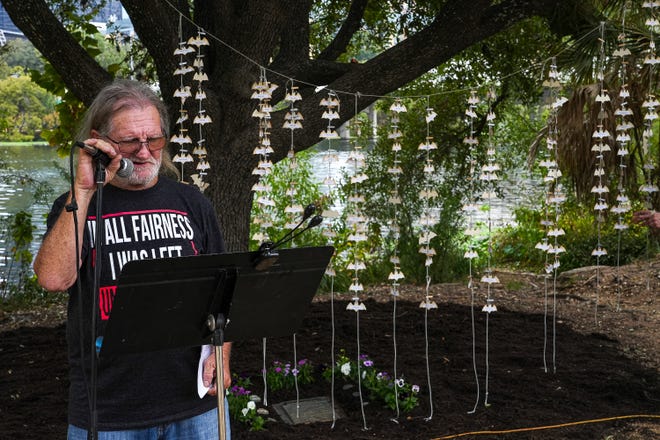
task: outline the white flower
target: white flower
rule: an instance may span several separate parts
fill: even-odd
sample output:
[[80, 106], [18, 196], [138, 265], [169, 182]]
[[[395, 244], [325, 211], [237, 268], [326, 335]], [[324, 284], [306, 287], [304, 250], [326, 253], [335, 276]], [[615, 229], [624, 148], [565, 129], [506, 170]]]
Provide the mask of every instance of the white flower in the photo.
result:
[[248, 408], [243, 408], [241, 411], [244, 418], [246, 416], [248, 412]]
[[405, 383], [404, 379], [401, 378], [401, 379], [396, 380], [396, 385], [401, 388], [405, 385]]
[[256, 405], [254, 401], [248, 401], [246, 408], [249, 410], [254, 410], [256, 409]]
[[415, 393], [419, 393], [420, 389], [419, 385], [413, 385], [412, 388], [412, 392]]
[[343, 374], [347, 376], [348, 375], [350, 374], [351, 370], [351, 366], [349, 362], [345, 363], [346, 364], [341, 365], [340, 369]]

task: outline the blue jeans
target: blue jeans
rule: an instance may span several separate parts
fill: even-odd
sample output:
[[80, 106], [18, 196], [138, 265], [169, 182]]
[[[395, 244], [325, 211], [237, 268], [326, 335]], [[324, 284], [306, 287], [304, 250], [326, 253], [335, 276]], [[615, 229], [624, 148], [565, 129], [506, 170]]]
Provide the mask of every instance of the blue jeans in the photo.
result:
[[[217, 440], [219, 437], [218, 433], [217, 412], [216, 408], [201, 415], [168, 424], [143, 429], [122, 431], [102, 431], [98, 432], [98, 440]], [[69, 424], [67, 440], [87, 440], [87, 431]], [[225, 415], [226, 427], [226, 440], [231, 440], [231, 435], [229, 420], [229, 414], [227, 410]]]

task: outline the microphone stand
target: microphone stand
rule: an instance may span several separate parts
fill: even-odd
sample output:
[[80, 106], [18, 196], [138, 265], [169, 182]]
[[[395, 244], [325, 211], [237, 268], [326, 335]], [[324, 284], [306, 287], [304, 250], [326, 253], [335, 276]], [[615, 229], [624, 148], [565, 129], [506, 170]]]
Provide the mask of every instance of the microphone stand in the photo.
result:
[[98, 366], [98, 356], [96, 336], [97, 324], [97, 318], [99, 311], [99, 298], [100, 280], [102, 265], [102, 258], [99, 257], [103, 243], [102, 236], [103, 232], [102, 203], [103, 189], [106, 176], [106, 172], [104, 164], [97, 160], [95, 174], [95, 182], [97, 186], [96, 195], [96, 215], [95, 242], [93, 255], [94, 277], [92, 292], [93, 299], [92, 303], [91, 322], [90, 366], [91, 370], [90, 387], [91, 391], [90, 396], [90, 430], [88, 434], [88, 440], [98, 440], [97, 423], [97, 388]]
[[225, 404], [224, 371], [224, 359], [223, 355], [224, 333], [224, 328], [226, 324], [226, 319], [223, 313], [219, 313], [216, 317], [209, 315], [207, 321], [207, 327], [212, 332], [212, 344], [214, 349], [216, 377], [216, 390], [218, 413], [217, 412], [218, 428], [218, 436], [219, 440], [225, 440], [227, 427], [225, 417], [226, 411]]

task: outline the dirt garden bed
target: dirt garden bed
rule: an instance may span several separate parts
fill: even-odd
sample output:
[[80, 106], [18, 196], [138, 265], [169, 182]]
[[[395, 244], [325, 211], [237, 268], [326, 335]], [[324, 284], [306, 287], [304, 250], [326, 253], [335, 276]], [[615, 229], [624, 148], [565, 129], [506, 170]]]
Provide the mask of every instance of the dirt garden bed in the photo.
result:
[[[483, 287], [476, 294], [475, 327], [480, 399], [475, 414], [468, 413], [475, 405], [477, 389], [472, 354], [471, 295], [464, 283], [433, 285], [430, 290], [439, 309], [428, 311], [430, 390], [426, 379], [424, 310], [418, 307], [425, 294], [423, 286], [405, 286], [397, 302], [397, 366], [407, 381], [421, 385], [419, 407], [393, 421], [394, 413], [379, 402], [367, 400], [363, 420], [359, 399], [338, 379], [334, 394], [336, 404], [347, 416], [334, 422], [288, 425], [279, 418], [271, 405], [295, 398], [292, 392], [269, 392], [269, 418], [264, 431], [248, 432], [245, 426], [233, 423], [233, 439], [426, 439], [455, 438], [464, 432], [489, 431], [493, 433], [465, 435], [461, 438], [488, 439], [567, 439], [635, 440], [660, 438], [660, 419], [630, 415], [660, 415], [660, 259], [614, 268], [585, 268], [562, 275], [557, 281], [556, 314], [553, 320], [553, 285], [548, 283], [549, 313], [545, 316], [546, 285], [543, 278], [533, 274], [497, 272], [500, 282], [492, 292], [498, 311], [489, 315], [488, 406], [484, 406], [486, 349]], [[0, 437], [10, 439], [66, 438], [67, 369], [63, 306], [54, 306], [46, 310], [0, 312]], [[331, 361], [332, 304], [334, 308], [335, 347], [355, 356], [357, 328], [355, 312], [345, 310], [349, 296], [337, 295], [331, 303], [328, 295], [315, 299], [296, 338], [296, 357], [309, 359], [317, 369], [317, 381], [300, 388], [300, 398], [331, 396], [330, 384], [320, 377], [320, 370]], [[392, 372], [393, 360], [393, 304], [388, 285], [369, 289], [363, 296], [367, 310], [360, 313], [360, 352], [368, 354], [378, 368]], [[263, 361], [261, 341], [236, 342], [231, 366], [235, 373], [253, 376], [253, 392], [263, 394], [260, 376]], [[268, 339], [267, 362], [293, 360], [293, 338]], [[548, 336], [544, 363], [543, 353], [546, 328]]]

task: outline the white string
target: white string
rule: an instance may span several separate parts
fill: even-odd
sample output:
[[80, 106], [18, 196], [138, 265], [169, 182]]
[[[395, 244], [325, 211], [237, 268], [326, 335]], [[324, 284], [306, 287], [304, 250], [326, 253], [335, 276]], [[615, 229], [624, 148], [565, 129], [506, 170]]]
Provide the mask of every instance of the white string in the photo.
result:
[[[556, 339], [557, 309], [557, 289], [553, 287], [553, 340], [552, 338], [553, 344], [552, 361], [553, 369], [553, 373], [556, 373], [557, 369], [556, 364]], [[554, 280], [553, 284], [556, 285], [557, 280], [558, 272], [559, 271], [555, 270], [554, 275]]]
[[[559, 234], [563, 233], [563, 229], [559, 227], [560, 213], [560, 206], [564, 198], [562, 191], [560, 180], [560, 173], [554, 176], [554, 183], [552, 187], [551, 201], [552, 201], [555, 215], [554, 222], [554, 256], [552, 265], [553, 275], [553, 283], [552, 287], [553, 297], [553, 332], [552, 336], [553, 346], [552, 360], [553, 370], [553, 374], [557, 372], [556, 357], [556, 332], [557, 310], [557, 293], [558, 289], [557, 282], [558, 272], [560, 264], [560, 254], [564, 249], [559, 243]], [[559, 96], [559, 88], [553, 87], [553, 108], [551, 118], [551, 131], [549, 134], [555, 143], [553, 145], [554, 160], [557, 170], [559, 162], [558, 141], [559, 136], [558, 107], [554, 104], [563, 101]], [[558, 81], [559, 76], [554, 58], [551, 68], [554, 75]]]
[[[597, 248], [591, 253], [596, 255], [596, 282], [594, 312], [594, 321], [596, 326], [598, 326], [598, 313], [601, 285], [600, 279], [601, 271], [601, 257], [606, 251], [602, 246], [602, 220], [603, 216], [602, 211], [602, 205], [605, 205], [605, 200], [602, 193], [596, 193], [596, 208]], [[599, 87], [599, 94], [607, 94], [604, 85], [605, 54], [604, 49], [605, 42], [604, 37], [605, 23], [601, 22], [599, 27], [600, 31], [600, 44], [598, 65]], [[597, 151], [597, 171], [604, 169], [603, 151]], [[598, 188], [603, 186], [602, 172], [598, 172]], [[602, 117], [599, 117], [598, 124], [598, 130], [603, 130], [604, 121]], [[604, 113], [604, 105], [601, 100], [599, 116]], [[604, 143], [604, 138], [600, 138], [600, 143]]]
[[398, 423], [398, 419], [400, 415], [399, 401], [397, 379], [398, 378], [397, 367], [398, 362], [397, 359], [397, 344], [396, 325], [396, 321], [397, 299], [395, 294], [393, 301], [393, 310], [392, 314], [393, 326], [393, 341], [394, 363], [393, 371], [394, 373], [394, 380], [395, 402], [396, 417], [392, 420]]
[[475, 414], [480, 398], [480, 387], [476, 357], [476, 340], [475, 307], [475, 289], [472, 283], [472, 259], [469, 259], [469, 276], [470, 284], [469, 289], [471, 293], [471, 320], [472, 342], [472, 359], [476, 388], [476, 397], [474, 406], [472, 410], [467, 412], [469, 414]]
[[617, 134], [616, 139], [619, 144], [617, 153], [620, 158], [619, 165], [619, 188], [618, 205], [614, 211], [618, 213], [617, 222], [615, 226], [617, 233], [617, 259], [616, 263], [617, 295], [616, 312], [621, 311], [622, 280], [621, 275], [621, 252], [623, 231], [629, 227], [624, 221], [624, 212], [630, 211], [630, 204], [626, 196], [625, 183], [626, 171], [625, 158], [627, 155], [627, 146], [629, 141], [626, 104], [627, 106], [627, 94], [621, 93], [626, 89], [627, 79], [626, 68], [628, 63], [625, 58], [627, 54], [626, 41], [627, 37], [626, 32], [626, 22], [625, 22], [628, 3], [623, 4], [621, 33], [618, 38], [620, 49], [621, 64], [619, 72], [621, 86], [619, 91], [620, 103], [620, 111], [615, 111], [615, 114], [620, 113], [620, 124], [617, 124], [617, 132], [621, 130], [621, 135]]
[[[431, 378], [430, 371], [429, 348], [428, 316], [429, 308], [425, 306], [424, 311], [424, 317], [425, 339], [425, 358], [426, 364], [427, 382], [429, 397], [429, 401], [430, 411], [428, 416], [423, 420], [428, 421], [432, 420], [433, 416], [433, 400]], [[430, 278], [429, 270], [429, 266], [426, 266], [426, 297], [428, 301], [429, 296]]]
[[493, 251], [492, 240], [492, 232], [493, 222], [491, 204], [491, 200], [495, 198], [494, 185], [494, 181], [497, 177], [497, 173], [498, 167], [495, 161], [494, 130], [495, 122], [495, 116], [492, 104], [495, 99], [495, 94], [494, 90], [490, 90], [487, 95], [489, 103], [488, 108], [488, 147], [486, 169], [482, 168], [481, 178], [486, 180], [488, 211], [487, 218], [488, 230], [487, 268], [486, 272], [488, 276], [487, 283], [487, 299], [486, 304], [483, 310], [487, 312], [486, 323], [486, 365], [485, 388], [485, 406], [488, 407], [489, 385], [489, 320], [490, 314], [496, 310], [493, 298], [491, 297], [493, 283], [499, 283], [499, 281], [492, 271], [492, 255]]
[[363, 289], [359, 279], [359, 272], [364, 269], [363, 263], [359, 256], [358, 252], [359, 244], [367, 239], [363, 236], [364, 222], [361, 207], [362, 201], [362, 197], [359, 190], [361, 179], [359, 172], [364, 162], [361, 151], [361, 147], [357, 144], [361, 135], [360, 122], [357, 118], [358, 112], [358, 101], [360, 94], [358, 93], [354, 95], [354, 126], [355, 128], [352, 157], [348, 159], [353, 161], [353, 177], [351, 177], [351, 195], [349, 202], [352, 206], [355, 219], [353, 225], [348, 224], [353, 228], [353, 238], [349, 235], [348, 240], [354, 242], [353, 251], [353, 259], [354, 273], [352, 286], [355, 295], [354, 299], [356, 318], [357, 367], [358, 377], [358, 390], [364, 431], [368, 430], [364, 408], [364, 400], [362, 386], [362, 375], [361, 370], [362, 364], [360, 342], [360, 310], [366, 310], [359, 297]]
[[650, 277], [652, 268], [651, 261], [650, 251], [651, 241], [651, 234], [647, 227], [646, 235], [645, 233], [646, 241], [646, 259], [648, 263], [648, 268], [646, 271], [646, 287], [647, 291], [650, 290]]
[[336, 418], [335, 399], [335, 369], [336, 364], [335, 355], [335, 325], [334, 302], [334, 276], [330, 276], [330, 294], [331, 316], [331, 388], [332, 423], [331, 429], [334, 429], [337, 417]]
[[[466, 234], [474, 240], [474, 215], [476, 208], [474, 197], [476, 190], [475, 167], [474, 136], [475, 132], [474, 127], [474, 121], [475, 115], [473, 105], [474, 92], [471, 91], [467, 110], [469, 134], [463, 143], [468, 143], [470, 170], [468, 178], [470, 183], [469, 190], [469, 198], [463, 208], [466, 213], [468, 226]], [[476, 395], [474, 407], [468, 414], [475, 414], [480, 398], [480, 387], [476, 354], [476, 325], [474, 305], [475, 305], [475, 294], [476, 290], [473, 269], [472, 260], [478, 256], [474, 245], [471, 241], [465, 256], [469, 262], [469, 267], [468, 288], [470, 292], [471, 300], [471, 320], [472, 342], [472, 360], [476, 389]]]
[[[549, 266], [549, 255], [547, 251], [548, 247], [548, 233], [550, 221], [549, 220], [549, 212], [547, 200], [550, 194], [550, 182], [548, 180], [546, 192], [546, 202], [544, 202], [544, 224], [545, 234], [541, 243], [537, 244], [537, 249], [540, 245], [544, 245], [543, 251], [545, 255], [544, 256], [544, 315], [543, 324], [544, 328], [543, 349], [543, 358], [544, 372], [548, 373], [547, 360], [548, 325], [547, 323], [548, 315], [548, 303], [549, 299], [548, 292], [548, 280], [549, 276], [547, 269]], [[545, 71], [545, 62], [544, 65], [540, 71], [540, 81], [543, 82], [543, 75]], [[555, 65], [554, 57], [551, 62], [551, 65]]]
[[398, 217], [398, 207], [401, 202], [399, 188], [399, 175], [403, 172], [400, 166], [399, 153], [401, 146], [399, 138], [404, 136], [399, 129], [400, 113], [406, 111], [405, 106], [394, 106], [391, 108], [390, 131], [387, 138], [392, 138], [393, 161], [392, 166], [388, 171], [392, 176], [394, 187], [392, 194], [389, 200], [393, 208], [393, 213], [392, 218], [394, 238], [394, 255], [391, 261], [393, 264], [393, 269], [389, 277], [392, 281], [391, 292], [393, 299], [392, 324], [393, 328], [394, 374], [394, 391], [396, 416], [390, 420], [397, 423], [400, 416], [398, 385], [398, 363], [397, 336], [396, 332], [397, 328], [396, 317], [399, 280], [404, 277], [400, 267], [399, 254], [399, 245], [400, 231]]
[[[557, 276], [559, 273], [559, 253], [554, 254], [553, 264], [552, 293], [552, 372], [557, 374]], [[557, 206], [555, 206], [555, 228], [559, 228], [559, 210]], [[558, 242], [558, 238], [555, 234], [555, 252], [561, 247]], [[558, 184], [555, 182], [555, 195], [556, 193]], [[557, 159], [557, 148], [555, 148], [555, 156]]]
[[[294, 375], [294, 380], [296, 395], [296, 418], [299, 419], [300, 417], [299, 413], [300, 405], [300, 398], [298, 378], [298, 373]], [[293, 335], [293, 340], [294, 358], [292, 368], [297, 370], [298, 364], [297, 357], [297, 353], [296, 332]]]
[[[187, 150], [183, 147], [187, 142], [185, 135], [186, 130], [185, 123], [188, 117], [183, 117], [185, 114], [184, 104], [186, 99], [186, 95], [190, 96], [190, 92], [185, 88], [184, 79], [184, 75], [176, 73], [179, 77], [179, 90], [183, 96], [180, 96], [179, 115], [179, 119], [177, 123], [178, 129], [177, 135], [172, 138], [179, 146], [178, 151], [172, 159], [173, 163], [180, 162], [180, 181], [183, 181], [185, 175], [184, 170], [184, 160], [180, 160], [187, 155]], [[178, 42], [179, 48], [186, 44], [183, 38], [182, 21], [182, 15], [179, 16], [178, 31]], [[184, 54], [182, 52], [178, 57], [179, 66], [185, 64]]]
[[361, 412], [363, 423], [363, 430], [365, 431], [369, 430], [368, 425], [367, 427], [366, 417], [364, 409], [365, 404], [364, 403], [362, 389], [361, 359], [360, 352], [361, 354], [360, 343], [360, 322], [359, 318], [360, 314], [359, 308], [356, 312], [356, 325], [357, 357], [358, 386], [360, 404]]
[[433, 187], [431, 179], [429, 175], [435, 171], [435, 167], [431, 158], [431, 150], [437, 149], [437, 146], [430, 135], [430, 123], [435, 116], [431, 117], [428, 113], [431, 110], [430, 105], [430, 95], [425, 97], [427, 105], [426, 128], [426, 138], [418, 148], [425, 152], [424, 170], [425, 180], [420, 196], [424, 199], [422, 221], [420, 222], [422, 234], [419, 241], [424, 245], [419, 251], [425, 255], [425, 267], [426, 279], [425, 298], [420, 307], [424, 307], [425, 347], [425, 357], [427, 377], [427, 383], [429, 391], [429, 401], [430, 411], [429, 416], [424, 419], [427, 421], [431, 420], [433, 416], [433, 409], [432, 390], [430, 373], [429, 340], [428, 312], [430, 308], [437, 309], [437, 304], [430, 301], [430, 286], [431, 280], [430, 269], [435, 251], [431, 246], [430, 241], [436, 235], [432, 230], [433, 225], [437, 224], [438, 217], [430, 206], [431, 200], [437, 197], [437, 193]]
[[[335, 373], [336, 365], [335, 350], [336, 328], [334, 306], [335, 293], [334, 288], [335, 271], [333, 266], [334, 262], [334, 254], [326, 270], [326, 275], [330, 276], [331, 314], [331, 327], [332, 331], [331, 340], [331, 397], [333, 422], [330, 429], [334, 429], [337, 418], [335, 404]], [[327, 174], [324, 180], [323, 184], [327, 186], [327, 190], [328, 200], [331, 200], [331, 195], [335, 184], [332, 175], [332, 160], [334, 153], [332, 146], [332, 139], [327, 139], [328, 147], [323, 156], [323, 160], [328, 162]], [[329, 224], [325, 224], [323, 235], [327, 238], [328, 244], [332, 244], [332, 240], [336, 235]], [[328, 127], [328, 131], [330, 131], [330, 125], [333, 120], [329, 120]], [[330, 92], [327, 98], [331, 98], [333, 94]], [[330, 207], [324, 208], [329, 211]]]
[[[652, 184], [652, 171], [651, 169], [653, 161], [649, 147], [655, 134], [653, 131], [654, 123], [653, 119], [646, 117], [655, 112], [655, 105], [649, 105], [645, 118], [645, 128], [643, 138], [643, 152], [645, 165], [644, 169], [645, 183], [642, 188], [641, 192], [646, 193], [646, 209], [653, 210], [651, 198], [652, 193], [657, 192], [659, 188]], [[648, 64], [649, 89], [647, 102], [651, 102], [655, 100], [653, 93], [654, 87], [653, 81], [655, 68], [655, 64], [658, 60], [655, 48], [655, 30], [654, 26], [650, 26], [649, 50], [648, 63], [646, 59], [644, 64]], [[646, 272], [647, 290], [650, 290], [651, 259], [650, 252], [651, 237], [650, 228], [646, 228], [646, 258], [648, 262], [648, 269]], [[645, 3], [644, 7], [650, 8], [650, 19], [655, 19], [655, 8], [658, 6], [653, 2], [649, 2], [648, 7]], [[655, 211], [652, 211], [652, 215], [655, 215]]]
[[488, 403], [489, 391], [489, 355], [488, 357], [489, 351], [489, 319], [490, 313], [486, 313], [486, 331], [485, 335], [486, 337], [485, 350], [486, 354], [485, 365], [486, 369], [485, 372], [485, 395], [484, 406], [489, 408], [490, 404]]
[[266, 357], [266, 352], [267, 338], [263, 337], [262, 340], [262, 375], [264, 387], [264, 405], [268, 407], [268, 385], [267, 380]]
[[[544, 326], [543, 356], [544, 373], [548, 373], [547, 358], [547, 351], [548, 329], [548, 322], [547, 324], [548, 316], [548, 303], [549, 299], [548, 292], [548, 275], [544, 273], [544, 318], [543, 322]], [[546, 265], [547, 267], [548, 256], [546, 252]]]

